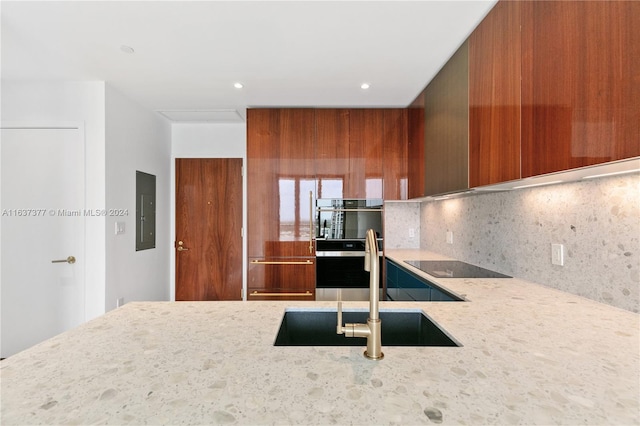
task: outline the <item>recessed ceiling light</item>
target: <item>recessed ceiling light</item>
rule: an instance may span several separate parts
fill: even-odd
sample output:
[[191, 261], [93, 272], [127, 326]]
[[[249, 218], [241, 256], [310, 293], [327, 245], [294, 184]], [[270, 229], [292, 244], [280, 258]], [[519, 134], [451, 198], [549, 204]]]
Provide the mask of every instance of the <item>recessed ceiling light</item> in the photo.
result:
[[120, 48], [121, 51], [128, 54], [131, 54], [135, 52], [133, 48], [129, 46], [125, 45], [121, 45]]
[[234, 87], [237, 89], [239, 89], [243, 88], [243, 84], [239, 82], [235, 82], [237, 83], [234, 83]]
[[365, 90], [370, 88], [370, 85], [367, 83], [362, 83], [360, 87]]

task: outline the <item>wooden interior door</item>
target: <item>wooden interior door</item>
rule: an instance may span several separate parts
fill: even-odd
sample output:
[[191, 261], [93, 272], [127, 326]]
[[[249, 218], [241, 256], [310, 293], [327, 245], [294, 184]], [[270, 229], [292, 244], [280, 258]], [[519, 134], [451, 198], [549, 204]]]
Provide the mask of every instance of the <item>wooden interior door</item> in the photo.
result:
[[175, 242], [176, 264], [176, 289], [175, 293], [177, 301], [193, 300], [242, 300], [242, 159], [219, 158], [221, 159], [176, 159], [176, 238]]

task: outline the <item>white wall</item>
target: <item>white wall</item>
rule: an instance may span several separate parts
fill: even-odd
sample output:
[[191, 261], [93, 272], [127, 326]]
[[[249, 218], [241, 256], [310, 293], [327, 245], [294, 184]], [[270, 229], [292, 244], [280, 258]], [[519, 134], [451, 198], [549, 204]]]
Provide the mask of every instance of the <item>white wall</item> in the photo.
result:
[[[6, 122], [23, 122], [29, 125], [55, 125], [59, 123], [83, 123], [85, 131], [86, 181], [86, 196], [85, 200], [87, 209], [104, 209], [105, 203], [105, 82], [56, 82], [10, 81], [2, 80], [1, 121]], [[105, 219], [101, 217], [92, 217], [86, 221], [86, 242], [85, 246], [86, 270], [85, 316], [88, 320], [104, 313], [105, 281]]]
[[[145, 109], [126, 97], [108, 84], [106, 90], [106, 209], [125, 209], [128, 214], [124, 216], [106, 216], [106, 260], [105, 307], [106, 311], [116, 308], [117, 298], [124, 298], [125, 303], [136, 300], [169, 300], [169, 270], [168, 259], [172, 252], [169, 230], [170, 207], [169, 203], [171, 167], [171, 124], [156, 113]], [[152, 249], [135, 251], [136, 170], [156, 175], [156, 247]], [[125, 222], [125, 234], [115, 235], [115, 222]]]
[[[171, 221], [171, 227], [170, 232], [172, 244], [175, 239], [175, 158], [242, 158], [244, 167], [246, 170], [246, 123], [212, 124], [177, 124], [172, 125], [172, 148], [171, 156], [172, 160], [171, 171], [171, 197], [170, 201]], [[175, 255], [170, 255], [170, 278], [171, 300], [175, 300]], [[243, 283], [244, 293], [246, 298], [246, 251], [246, 238], [243, 238]], [[243, 228], [246, 229], [246, 192], [246, 173], [243, 175]]]

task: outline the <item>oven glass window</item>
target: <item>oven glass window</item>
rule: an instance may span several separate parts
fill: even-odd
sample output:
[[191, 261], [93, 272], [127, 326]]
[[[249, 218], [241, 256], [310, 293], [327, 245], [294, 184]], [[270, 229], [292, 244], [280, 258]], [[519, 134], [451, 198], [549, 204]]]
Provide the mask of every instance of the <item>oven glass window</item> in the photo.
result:
[[317, 216], [316, 223], [316, 237], [327, 239], [365, 239], [367, 230], [372, 228], [376, 231], [378, 238], [382, 237], [382, 200], [318, 200]]

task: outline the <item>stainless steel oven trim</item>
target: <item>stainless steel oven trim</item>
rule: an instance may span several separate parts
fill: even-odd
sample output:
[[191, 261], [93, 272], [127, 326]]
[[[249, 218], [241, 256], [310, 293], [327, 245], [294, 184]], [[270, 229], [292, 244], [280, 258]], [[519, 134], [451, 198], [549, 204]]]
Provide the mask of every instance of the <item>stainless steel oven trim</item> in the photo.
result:
[[382, 212], [383, 210], [384, 209], [378, 208], [334, 208], [322, 207], [318, 207], [315, 211], [322, 212]]
[[[316, 251], [316, 257], [365, 257], [365, 252], [363, 251]], [[383, 256], [383, 252], [379, 252], [379, 257]]]

